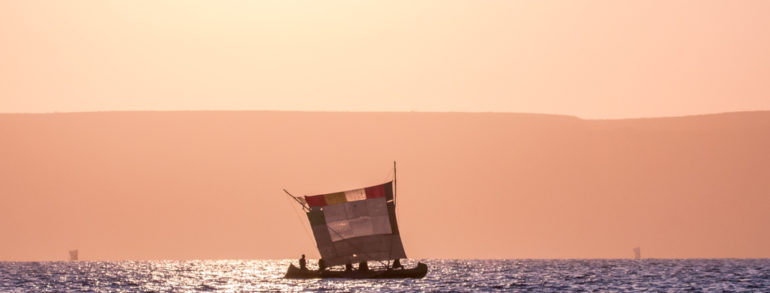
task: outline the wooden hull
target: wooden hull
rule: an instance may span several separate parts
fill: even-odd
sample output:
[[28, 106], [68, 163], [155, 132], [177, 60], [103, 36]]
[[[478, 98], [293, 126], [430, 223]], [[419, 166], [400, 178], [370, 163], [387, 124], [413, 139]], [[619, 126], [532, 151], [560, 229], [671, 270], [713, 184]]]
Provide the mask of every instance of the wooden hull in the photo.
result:
[[295, 279], [326, 278], [368, 279], [379, 279], [402, 278], [422, 278], [427, 274], [428, 266], [422, 263], [418, 263], [417, 267], [410, 269], [396, 269], [380, 271], [372, 271], [362, 272], [354, 271], [350, 272], [338, 271], [328, 271], [320, 272], [316, 270], [301, 270], [292, 264], [290, 265], [284, 278]]

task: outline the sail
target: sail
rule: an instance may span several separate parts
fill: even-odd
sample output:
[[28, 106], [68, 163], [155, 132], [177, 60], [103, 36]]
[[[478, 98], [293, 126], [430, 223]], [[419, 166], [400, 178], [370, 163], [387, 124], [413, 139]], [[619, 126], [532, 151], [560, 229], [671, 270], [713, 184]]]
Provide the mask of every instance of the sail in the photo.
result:
[[395, 213], [395, 203], [393, 199], [393, 181], [385, 184], [347, 191], [313, 196], [305, 196], [305, 201], [310, 208], [307, 214], [320, 253], [327, 265], [337, 265], [372, 260], [388, 260], [406, 257], [398, 229]]
[[75, 261], [79, 260], [78, 259], [78, 251], [77, 249], [75, 250], [70, 250], [69, 252], [70, 256], [70, 260]]

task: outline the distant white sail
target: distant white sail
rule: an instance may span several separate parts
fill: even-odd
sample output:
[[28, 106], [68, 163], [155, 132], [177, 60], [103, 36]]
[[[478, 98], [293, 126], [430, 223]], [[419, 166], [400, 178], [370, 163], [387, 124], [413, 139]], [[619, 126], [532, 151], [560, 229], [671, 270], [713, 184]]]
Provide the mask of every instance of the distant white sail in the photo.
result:
[[71, 262], [72, 261], [77, 261], [78, 259], [78, 250], [76, 249], [74, 250], [70, 250], [69, 253]]
[[388, 260], [406, 257], [398, 229], [395, 213], [395, 203], [393, 199], [393, 181], [380, 185], [342, 192], [312, 196], [305, 196], [305, 201], [310, 208], [307, 214], [320, 253], [326, 264], [331, 266], [370, 260]]
[[640, 247], [636, 247], [633, 249], [634, 253], [634, 258], [638, 260], [639, 259], [641, 259], [641, 256]]

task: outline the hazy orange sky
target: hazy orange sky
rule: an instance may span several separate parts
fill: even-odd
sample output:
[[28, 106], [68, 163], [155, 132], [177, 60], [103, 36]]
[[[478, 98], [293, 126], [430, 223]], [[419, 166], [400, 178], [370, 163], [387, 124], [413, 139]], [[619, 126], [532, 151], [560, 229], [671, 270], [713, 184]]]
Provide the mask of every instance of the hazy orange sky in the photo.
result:
[[0, 1], [0, 112], [35, 112], [129, 110], [206, 110], [227, 109], [372, 111], [482, 111], [556, 113], [591, 118], [659, 116], [770, 109], [770, 1], [690, 1], [179, 1]]

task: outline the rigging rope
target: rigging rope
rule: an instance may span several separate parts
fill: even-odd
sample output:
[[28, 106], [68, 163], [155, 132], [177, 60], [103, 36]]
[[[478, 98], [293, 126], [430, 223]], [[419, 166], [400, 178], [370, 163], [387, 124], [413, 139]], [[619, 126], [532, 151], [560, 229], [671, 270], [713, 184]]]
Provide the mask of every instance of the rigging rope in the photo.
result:
[[303, 223], [302, 219], [298, 213], [297, 213], [296, 209], [291, 201], [289, 201], [290, 207], [292, 209], [298, 220], [298, 221], [305, 231], [305, 237], [306, 237], [308, 242], [312, 243], [316, 242], [311, 238], [310, 237], [310, 233]]

